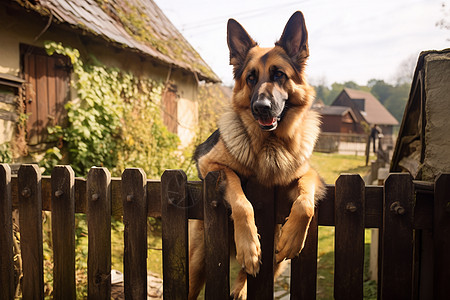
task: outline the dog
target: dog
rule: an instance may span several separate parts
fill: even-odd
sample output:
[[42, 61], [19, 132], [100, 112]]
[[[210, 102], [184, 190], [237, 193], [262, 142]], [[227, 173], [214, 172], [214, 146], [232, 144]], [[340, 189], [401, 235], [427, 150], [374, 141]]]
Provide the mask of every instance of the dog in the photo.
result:
[[[320, 131], [320, 117], [311, 107], [315, 93], [305, 78], [305, 65], [309, 54], [308, 35], [303, 14], [298, 10], [289, 19], [280, 38], [273, 48], [261, 48], [237, 21], [230, 19], [227, 25], [227, 39], [235, 83], [230, 106], [218, 121], [218, 129], [203, 143], [197, 147], [194, 156], [200, 178], [204, 178], [210, 171], [220, 171], [224, 192], [224, 198], [229, 205], [234, 226], [234, 238], [236, 249], [236, 258], [242, 269], [238, 276], [231, 294], [236, 299], [246, 299], [246, 273], [256, 276], [260, 267], [261, 249], [254, 217], [254, 210], [241, 188], [241, 179], [254, 178], [261, 184], [268, 187], [278, 186], [289, 188], [289, 198], [276, 201], [290, 201], [292, 205], [288, 218], [280, 230], [276, 230], [276, 271], [282, 261], [296, 257], [303, 248], [310, 221], [314, 214], [315, 203], [324, 195], [324, 184], [317, 172], [309, 164], [309, 159], [312, 153]], [[190, 224], [190, 250], [189, 299], [196, 299], [204, 283], [204, 253], [203, 222], [195, 221]]]

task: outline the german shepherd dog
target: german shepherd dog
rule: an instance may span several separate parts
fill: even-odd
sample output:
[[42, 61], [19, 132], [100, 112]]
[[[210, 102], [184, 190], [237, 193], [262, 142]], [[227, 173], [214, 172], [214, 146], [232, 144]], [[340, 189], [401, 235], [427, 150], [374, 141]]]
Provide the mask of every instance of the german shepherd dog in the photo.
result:
[[[315, 202], [323, 195], [324, 185], [316, 171], [311, 168], [308, 161], [313, 151], [319, 132], [320, 123], [318, 114], [310, 109], [315, 95], [313, 88], [306, 82], [304, 72], [309, 52], [306, 29], [303, 14], [298, 10], [291, 17], [286, 25], [281, 37], [273, 48], [261, 48], [237, 21], [229, 19], [227, 29], [227, 40], [230, 53], [230, 63], [233, 67], [235, 84], [230, 107], [219, 120], [218, 129], [203, 143], [197, 147], [194, 156], [200, 177], [204, 178], [210, 171], [220, 171], [223, 178], [224, 196], [231, 209], [231, 215], [234, 225], [234, 238], [236, 249], [236, 258], [242, 268], [233, 288], [232, 295], [235, 299], [246, 299], [246, 273], [256, 276], [260, 267], [261, 250], [252, 205], [248, 200], [241, 187], [241, 179], [253, 177], [261, 184], [268, 187], [281, 186], [289, 189], [288, 195], [292, 199], [281, 199], [276, 201], [290, 201], [292, 205], [290, 213], [284, 225], [276, 231], [276, 270], [284, 259], [294, 258], [302, 250], [310, 221], [314, 214]], [[200, 220], [190, 223], [190, 274], [189, 299], [196, 299], [204, 283], [204, 253], [203, 224]]]

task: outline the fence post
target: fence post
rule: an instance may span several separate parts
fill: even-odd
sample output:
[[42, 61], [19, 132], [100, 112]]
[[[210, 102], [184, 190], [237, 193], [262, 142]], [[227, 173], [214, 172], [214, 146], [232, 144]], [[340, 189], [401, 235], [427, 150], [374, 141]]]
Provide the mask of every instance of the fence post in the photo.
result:
[[381, 299], [411, 299], [413, 291], [413, 280], [414, 276], [413, 269], [413, 248], [414, 244], [413, 229], [413, 186], [411, 176], [405, 172], [398, 174], [390, 174], [385, 181], [384, 188], [383, 219], [381, 254], [381, 285], [380, 292]]
[[110, 186], [111, 178], [110, 172], [105, 168], [92, 167], [87, 175], [87, 191], [86, 189], [87, 205], [88, 237], [88, 299], [98, 300], [102, 299], [109, 300], [111, 296], [111, 196]]
[[275, 194], [274, 189], [265, 187], [256, 182], [256, 180], [250, 179], [245, 188], [246, 194], [254, 209], [255, 221], [260, 237], [262, 255], [260, 269], [259, 273], [254, 277], [251, 275], [247, 275], [248, 300], [260, 300], [269, 299], [273, 299], [274, 289], [274, 283], [273, 278], [274, 274], [273, 270], [275, 259], [274, 234], [275, 226], [275, 218], [276, 214], [275, 205]]
[[42, 222], [41, 178], [41, 174], [37, 165], [30, 165], [24, 164], [19, 169], [18, 173], [19, 217], [20, 234], [21, 252], [23, 264], [23, 285], [22, 294], [24, 299], [44, 299], [43, 264], [43, 245]]
[[187, 299], [188, 295], [188, 287], [189, 281], [188, 270], [188, 209], [187, 186], [187, 179], [185, 173], [180, 170], [166, 170], [161, 177], [161, 201], [162, 229], [163, 265], [163, 295], [165, 300], [177, 299], [178, 300]]
[[122, 175], [122, 180], [121, 184], [123, 209], [124, 237], [124, 283], [125, 299], [147, 299], [147, 208], [146, 185], [146, 175], [142, 169], [130, 169], [125, 170]]
[[359, 175], [342, 175], [336, 180], [335, 195], [335, 263], [334, 286], [334, 295], [335, 299], [363, 299], [364, 245], [365, 219], [365, 185], [362, 179]]
[[291, 260], [291, 270], [290, 299], [294, 300], [301, 299], [316, 299], [317, 275], [317, 261], [318, 239], [318, 215], [319, 211], [316, 207], [314, 216], [310, 223], [307, 236], [304, 247], [299, 256]]
[[0, 282], [2, 283], [2, 287], [0, 290], [0, 299], [5, 300], [14, 299], [15, 294], [14, 291], [14, 277], [13, 254], [13, 242], [12, 219], [12, 210], [11, 187], [11, 170], [8, 164], [0, 164], [0, 240]]
[[75, 181], [74, 172], [70, 166], [56, 166], [52, 172], [51, 181], [52, 197], [51, 207], [52, 225], [53, 257], [54, 261], [53, 276], [54, 287], [53, 296], [54, 299], [76, 299], [75, 270], [75, 208], [74, 187]]
[[449, 198], [450, 192], [450, 174], [442, 174], [435, 180], [434, 205], [434, 223], [433, 229], [434, 251], [434, 299], [448, 299], [450, 292], [450, 287], [448, 280], [450, 277], [450, 210], [450, 202]]
[[206, 278], [205, 299], [229, 299], [229, 260], [230, 256], [229, 249], [229, 219], [227, 207], [224, 202], [222, 193], [219, 192], [220, 177], [218, 172], [208, 173], [205, 179], [203, 187], [204, 211], [205, 256], [206, 270]]

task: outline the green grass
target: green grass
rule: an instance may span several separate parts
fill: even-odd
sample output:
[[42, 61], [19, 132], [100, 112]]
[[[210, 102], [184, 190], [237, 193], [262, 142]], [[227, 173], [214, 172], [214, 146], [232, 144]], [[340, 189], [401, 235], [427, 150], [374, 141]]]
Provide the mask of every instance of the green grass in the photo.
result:
[[363, 177], [369, 171], [369, 167], [365, 167], [365, 156], [345, 155], [322, 153], [315, 152], [312, 157], [311, 162], [312, 167], [316, 169], [327, 184], [334, 184], [339, 175], [345, 173], [359, 174]]
[[[327, 184], [334, 184], [339, 175], [343, 173], [347, 173], [360, 174], [363, 178], [368, 172], [370, 168], [365, 166], [365, 157], [361, 156], [332, 154], [318, 153], [314, 153], [311, 164], [320, 174]], [[318, 280], [317, 299], [327, 300], [333, 299], [334, 263], [334, 227], [320, 226], [318, 240]], [[365, 261], [364, 284], [364, 299], [376, 299], [376, 293], [377, 291], [376, 282], [369, 280], [368, 268], [369, 264], [369, 255], [371, 231], [366, 229], [365, 234]]]

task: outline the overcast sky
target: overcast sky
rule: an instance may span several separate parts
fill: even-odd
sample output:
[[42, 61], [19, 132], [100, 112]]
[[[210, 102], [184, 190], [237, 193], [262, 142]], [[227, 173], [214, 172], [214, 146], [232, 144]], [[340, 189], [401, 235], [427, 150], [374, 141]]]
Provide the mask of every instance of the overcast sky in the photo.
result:
[[[414, 60], [422, 50], [441, 49], [450, 47], [450, 31], [439, 28], [435, 24], [444, 17], [449, 19], [450, 0], [347, 0], [343, 1], [323, 0], [279, 0], [275, 1], [261, 0], [211, 0], [207, 1], [193, 0], [155, 0], [157, 4], [226, 85], [232, 83], [232, 76], [226, 39], [226, 23], [229, 18], [233, 18], [240, 22], [253, 38], [262, 46], [271, 46], [279, 38], [288, 19], [297, 10], [301, 10], [304, 14], [309, 35], [310, 55], [307, 70], [308, 77], [313, 83], [324, 80], [327, 84], [352, 80], [364, 86], [369, 79], [376, 78], [392, 82], [401, 63], [407, 59]], [[447, 9], [441, 8], [444, 2]]]

